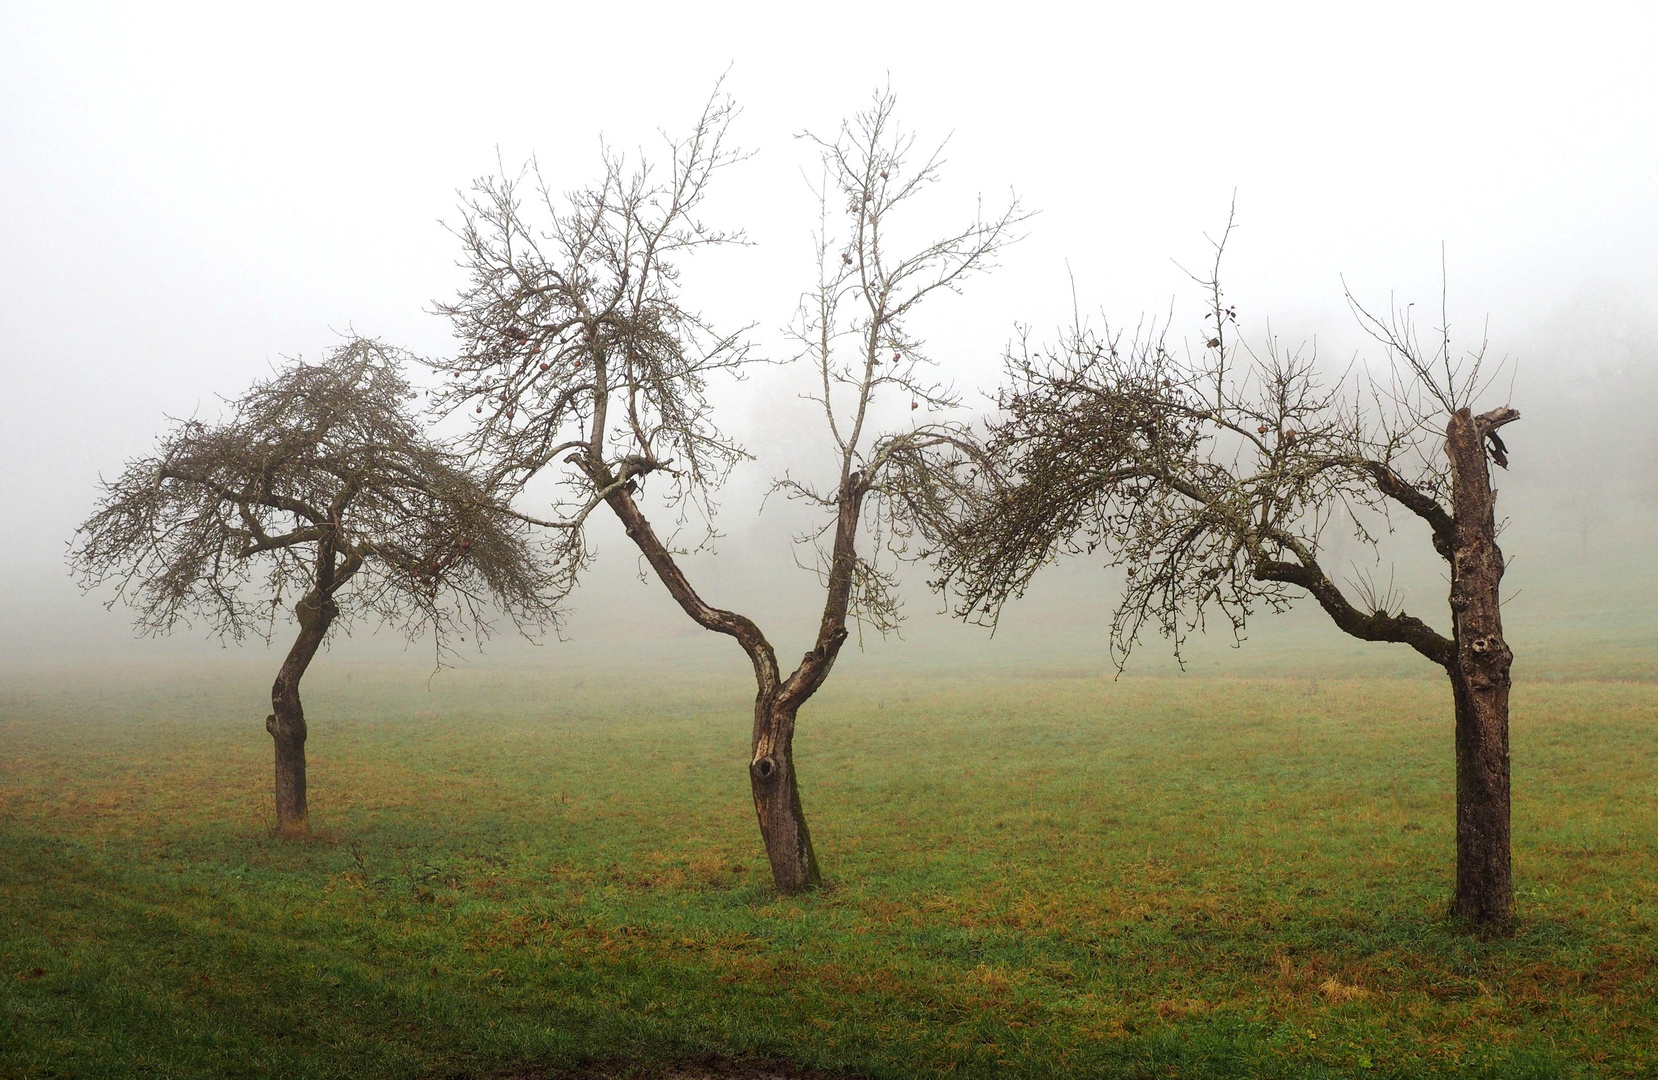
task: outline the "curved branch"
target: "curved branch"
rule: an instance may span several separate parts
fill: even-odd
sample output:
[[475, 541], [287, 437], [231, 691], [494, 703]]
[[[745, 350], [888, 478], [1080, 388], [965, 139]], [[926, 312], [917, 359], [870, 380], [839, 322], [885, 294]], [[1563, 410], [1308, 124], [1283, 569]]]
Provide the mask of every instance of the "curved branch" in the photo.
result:
[[1454, 537], [1454, 523], [1451, 515], [1433, 498], [1407, 482], [1385, 463], [1366, 461], [1362, 466], [1382, 493], [1426, 521], [1432, 529], [1434, 548], [1444, 557], [1449, 558]]
[[733, 637], [749, 657], [754, 667], [759, 691], [762, 696], [769, 695], [779, 684], [779, 671], [774, 650], [756, 624], [745, 616], [709, 605], [702, 599], [658, 536], [623, 484], [611, 485], [605, 500], [622, 523], [627, 535], [635, 544], [674, 599], [693, 620], [706, 629]]
[[1455, 645], [1419, 619], [1401, 612], [1396, 615], [1379, 612], [1367, 614], [1352, 605], [1316, 564], [1312, 565], [1262, 559], [1256, 565], [1252, 574], [1256, 580], [1274, 581], [1298, 586], [1308, 591], [1344, 633], [1362, 640], [1408, 644], [1420, 654], [1437, 664], [1447, 667], [1454, 659]]

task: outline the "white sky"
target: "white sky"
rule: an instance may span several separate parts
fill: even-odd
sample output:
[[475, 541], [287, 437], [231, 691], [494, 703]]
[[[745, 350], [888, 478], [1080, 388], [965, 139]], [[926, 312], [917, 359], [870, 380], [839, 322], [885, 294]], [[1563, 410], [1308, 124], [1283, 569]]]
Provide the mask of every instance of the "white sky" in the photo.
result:
[[[937, 351], [960, 361], [957, 381], [984, 387], [1016, 319], [1047, 327], [1066, 314], [1068, 260], [1085, 307], [1104, 305], [1118, 318], [1165, 307], [1183, 285], [1170, 257], [1197, 265], [1236, 188], [1241, 221], [1228, 276], [1244, 313], [1317, 329], [1342, 321], [1340, 273], [1365, 297], [1438, 300], [1440, 244], [1445, 244], [1454, 308], [1470, 327], [1488, 312], [1499, 349], [1569, 297], [1612, 291], [1650, 305], [1658, 296], [1658, 4], [1152, 4], [454, 4], [200, 5], [0, 2], [0, 545], [0, 648], [24, 643], [35, 616], [85, 606], [63, 571], [63, 545], [94, 500], [96, 478], [148, 448], [164, 420], [239, 391], [279, 356], [317, 352], [348, 325], [428, 354], [448, 348], [447, 326], [426, 309], [456, 288], [455, 242], [440, 226], [468, 179], [535, 153], [554, 182], [575, 186], [594, 176], [597, 140], [650, 147], [655, 128], [684, 129], [722, 70], [744, 110], [734, 134], [759, 155], [729, 176], [712, 218], [746, 228], [757, 246], [687, 267], [688, 288], [720, 323], [754, 322], [771, 351], [809, 275], [809, 149], [790, 137], [804, 128], [826, 133], [890, 78], [905, 122], [930, 140], [953, 133], [939, 204], [947, 218], [1014, 190], [1040, 215], [1001, 269], [927, 324]], [[772, 435], [752, 399], [731, 426], [760, 448]]]

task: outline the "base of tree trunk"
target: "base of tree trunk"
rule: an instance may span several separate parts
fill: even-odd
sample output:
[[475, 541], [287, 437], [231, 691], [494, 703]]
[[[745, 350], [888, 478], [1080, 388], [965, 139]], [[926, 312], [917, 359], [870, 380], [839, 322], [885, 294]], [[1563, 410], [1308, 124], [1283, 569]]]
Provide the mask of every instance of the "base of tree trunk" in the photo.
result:
[[791, 755], [774, 752], [754, 761], [750, 767], [751, 786], [760, 827], [776, 887], [781, 894], [788, 895], [800, 893], [821, 885], [821, 877], [799, 796]]
[[1514, 898], [1510, 846], [1510, 786], [1506, 700], [1504, 694], [1501, 710], [1487, 708], [1456, 679], [1452, 679], [1456, 701], [1456, 888], [1448, 911], [1453, 920], [1483, 935], [1503, 935], [1512, 927]]
[[306, 764], [304, 746], [307, 732], [302, 727], [297, 731], [281, 723], [273, 713], [267, 719], [266, 726], [273, 739], [275, 754], [275, 797], [278, 834], [284, 836], [305, 836], [310, 834], [307, 803]]
[[1500, 917], [1484, 908], [1475, 908], [1472, 914], [1466, 911], [1460, 899], [1454, 896], [1447, 907], [1446, 915], [1452, 927], [1458, 931], [1483, 940], [1506, 938], [1514, 935], [1517, 923], [1511, 912]]

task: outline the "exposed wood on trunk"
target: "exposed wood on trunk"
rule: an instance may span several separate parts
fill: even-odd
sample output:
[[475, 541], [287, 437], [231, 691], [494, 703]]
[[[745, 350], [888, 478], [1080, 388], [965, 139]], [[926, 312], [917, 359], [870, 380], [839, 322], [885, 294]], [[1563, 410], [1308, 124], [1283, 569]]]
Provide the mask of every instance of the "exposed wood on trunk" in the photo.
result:
[[1487, 462], [1486, 440], [1497, 428], [1520, 417], [1516, 411], [1506, 408], [1475, 416], [1465, 407], [1454, 414], [1448, 424], [1446, 450], [1452, 475], [1454, 538], [1450, 557], [1452, 576], [1450, 599], [1456, 655], [1449, 667], [1456, 700], [1457, 872], [1453, 914], [1480, 926], [1503, 927], [1511, 922], [1513, 907], [1510, 844], [1510, 767], [1508, 723], [1512, 654], [1502, 634], [1499, 587], [1504, 570], [1503, 556], [1495, 541], [1495, 496]]
[[792, 746], [796, 715], [771, 700], [761, 699], [756, 702], [754, 737], [749, 771], [755, 808], [775, 885], [782, 894], [797, 893], [821, 884], [821, 877], [799, 793]]

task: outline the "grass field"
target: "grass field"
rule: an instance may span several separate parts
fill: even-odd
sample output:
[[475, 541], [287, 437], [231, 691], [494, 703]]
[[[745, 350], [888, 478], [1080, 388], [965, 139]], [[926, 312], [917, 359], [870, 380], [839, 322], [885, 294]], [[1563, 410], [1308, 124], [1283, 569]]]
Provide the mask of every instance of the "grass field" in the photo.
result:
[[747, 700], [741, 683], [676, 671], [613, 675], [477, 669], [427, 680], [403, 669], [320, 665], [309, 685], [313, 842], [272, 839], [263, 669], [229, 665], [128, 677], [129, 688], [11, 678], [0, 697], [0, 1074], [9, 1077], [451, 1077], [593, 1061], [762, 1057], [851, 1076], [1642, 1076], [1658, 1070], [1658, 684], [1599, 680], [1521, 684], [1514, 697], [1514, 831], [1520, 926], [1513, 939], [1485, 943], [1454, 934], [1441, 919], [1453, 871], [1449, 694], [1441, 681], [1426, 679], [1010, 678], [841, 674], [802, 717], [799, 750], [806, 804], [829, 887], [801, 900], [772, 894], [746, 790]]

